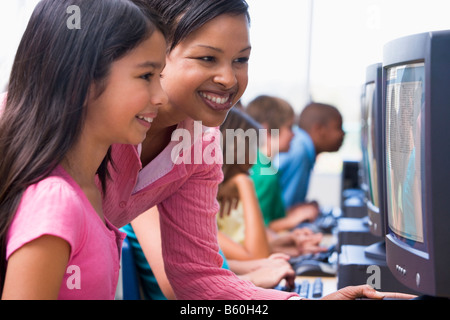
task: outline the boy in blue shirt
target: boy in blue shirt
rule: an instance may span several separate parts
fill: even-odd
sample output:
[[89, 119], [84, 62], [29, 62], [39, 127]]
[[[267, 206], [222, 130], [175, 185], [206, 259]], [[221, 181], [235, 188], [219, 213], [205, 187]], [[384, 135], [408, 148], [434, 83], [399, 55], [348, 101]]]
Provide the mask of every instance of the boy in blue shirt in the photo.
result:
[[294, 137], [291, 142], [289, 150], [285, 152], [280, 152], [273, 164], [278, 166], [279, 174], [279, 179], [282, 191], [284, 204], [288, 209], [305, 203], [311, 173], [318, 155], [323, 152], [333, 152], [338, 151], [343, 142], [344, 134], [342, 127], [342, 117], [338, 109], [331, 105], [319, 103], [311, 103], [303, 109], [300, 115], [298, 123], [293, 129], [294, 133]]

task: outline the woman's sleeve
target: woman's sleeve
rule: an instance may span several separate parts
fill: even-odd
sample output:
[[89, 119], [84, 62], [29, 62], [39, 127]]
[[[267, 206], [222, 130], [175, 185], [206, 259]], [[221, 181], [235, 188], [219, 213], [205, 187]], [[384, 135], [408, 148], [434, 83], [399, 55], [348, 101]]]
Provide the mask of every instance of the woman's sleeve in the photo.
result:
[[174, 194], [159, 205], [163, 255], [167, 276], [173, 288], [177, 298], [182, 300], [193, 299], [220, 299], [224, 300], [241, 299], [254, 300], [269, 299], [287, 299], [296, 294], [259, 288], [247, 281], [241, 280], [231, 271], [221, 268], [223, 262], [219, 250], [217, 239], [217, 226], [216, 213], [220, 210], [216, 199], [218, 184], [222, 181], [223, 176], [220, 164], [202, 164], [193, 166], [193, 171], [182, 187]]

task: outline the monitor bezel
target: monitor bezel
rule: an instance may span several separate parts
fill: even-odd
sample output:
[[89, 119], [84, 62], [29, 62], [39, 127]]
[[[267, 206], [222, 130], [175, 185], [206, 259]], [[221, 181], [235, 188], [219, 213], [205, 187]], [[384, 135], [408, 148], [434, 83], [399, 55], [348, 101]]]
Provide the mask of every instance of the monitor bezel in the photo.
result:
[[[449, 129], [450, 109], [450, 90], [445, 90], [445, 84], [450, 84], [450, 72], [442, 72], [442, 70], [450, 70], [450, 61], [448, 54], [450, 47], [450, 30], [421, 33], [394, 40], [386, 44], [383, 51], [383, 124], [386, 119], [385, 106], [387, 71], [390, 67], [421, 62], [425, 63], [425, 103], [422, 122], [422, 159], [424, 166], [422, 173], [422, 202], [426, 251], [418, 250], [402, 241], [389, 227], [387, 222], [386, 249], [386, 258], [389, 269], [399, 281], [410, 288], [429, 295], [450, 297], [450, 274], [448, 270], [450, 263], [450, 255], [444, 253], [450, 246], [450, 233], [446, 221], [450, 220], [445, 214], [445, 208], [450, 208], [450, 196], [444, 194], [450, 187], [450, 170], [442, 170], [449, 167], [450, 159], [450, 141], [444, 132]], [[383, 134], [384, 145], [386, 140], [384, 127]], [[386, 222], [388, 212], [386, 207]]]

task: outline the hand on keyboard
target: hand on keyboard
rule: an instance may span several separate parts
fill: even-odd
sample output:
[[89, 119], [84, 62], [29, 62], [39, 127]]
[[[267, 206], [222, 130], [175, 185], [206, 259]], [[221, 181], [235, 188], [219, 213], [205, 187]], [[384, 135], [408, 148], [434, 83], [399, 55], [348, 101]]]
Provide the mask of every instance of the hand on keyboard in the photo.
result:
[[323, 295], [323, 283], [321, 278], [317, 278], [312, 282], [307, 280], [303, 280], [300, 284], [300, 282], [295, 282], [295, 287], [292, 288], [290, 287], [278, 285], [275, 289], [285, 291], [294, 292], [298, 293], [300, 297], [304, 298], [313, 299], [320, 299]]

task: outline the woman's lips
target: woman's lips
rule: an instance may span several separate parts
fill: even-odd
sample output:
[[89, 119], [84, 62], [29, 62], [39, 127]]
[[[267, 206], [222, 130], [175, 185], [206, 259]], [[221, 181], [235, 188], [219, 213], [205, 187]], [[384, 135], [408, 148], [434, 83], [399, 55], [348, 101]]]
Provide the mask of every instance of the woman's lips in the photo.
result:
[[224, 94], [220, 94], [201, 91], [200, 93], [199, 93], [204, 102], [211, 108], [218, 111], [229, 110], [232, 106], [232, 94], [228, 93]]

